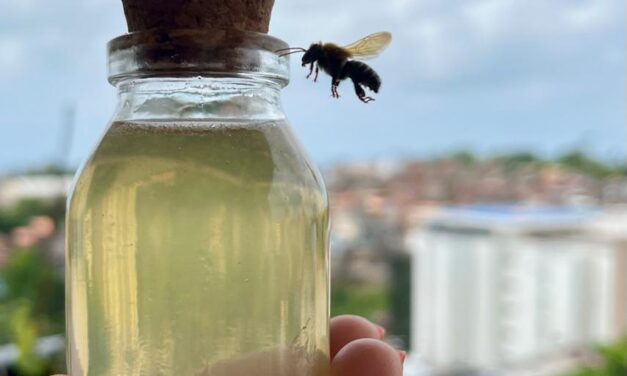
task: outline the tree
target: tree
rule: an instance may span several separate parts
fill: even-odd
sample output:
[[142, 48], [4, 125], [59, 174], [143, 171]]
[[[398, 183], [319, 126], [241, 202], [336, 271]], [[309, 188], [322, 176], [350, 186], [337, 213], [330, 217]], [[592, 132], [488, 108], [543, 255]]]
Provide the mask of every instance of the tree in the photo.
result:
[[3, 291], [0, 297], [0, 342], [16, 343], [21, 353], [16, 366], [20, 375], [31, 376], [44, 375], [48, 365], [33, 352], [33, 346], [39, 337], [64, 332], [64, 287], [63, 278], [55, 269], [46, 257], [36, 249], [14, 250], [7, 263], [0, 271], [0, 280], [3, 286]]
[[586, 365], [567, 376], [623, 376], [627, 375], [627, 336], [625, 338], [612, 345], [599, 345], [596, 350], [599, 357], [599, 362], [595, 362], [595, 365]]
[[557, 159], [557, 162], [562, 165], [575, 171], [584, 173], [597, 179], [606, 178], [617, 172], [611, 168], [602, 163], [591, 158], [581, 151], [573, 151], [564, 155]]
[[390, 307], [392, 320], [390, 330], [390, 334], [394, 334], [404, 341], [404, 348], [411, 349], [411, 258], [408, 254], [399, 253], [396, 257], [391, 259], [391, 280], [389, 292], [390, 296]]
[[0, 208], [0, 232], [8, 233], [16, 227], [26, 225], [33, 216], [45, 215], [49, 216], [58, 224], [63, 221], [65, 213], [65, 198], [59, 198], [45, 201], [34, 199], [29, 199], [23, 200], [12, 206]]

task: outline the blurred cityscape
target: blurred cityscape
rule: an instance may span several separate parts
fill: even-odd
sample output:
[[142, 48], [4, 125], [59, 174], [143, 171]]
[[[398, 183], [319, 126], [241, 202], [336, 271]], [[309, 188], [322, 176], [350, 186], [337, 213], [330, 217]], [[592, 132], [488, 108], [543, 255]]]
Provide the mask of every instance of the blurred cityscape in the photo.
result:
[[[362, 315], [388, 328], [388, 341], [396, 346], [409, 349], [405, 375], [569, 375], [627, 376], [627, 168], [597, 161], [576, 150], [549, 161], [526, 152], [480, 159], [467, 151], [428, 160], [339, 164], [324, 172], [331, 199], [332, 223], [332, 314], [348, 313]], [[64, 319], [63, 277], [64, 255], [63, 227], [66, 193], [71, 183], [71, 173], [54, 168], [0, 177], [0, 375], [47, 375], [64, 371], [63, 337]]]

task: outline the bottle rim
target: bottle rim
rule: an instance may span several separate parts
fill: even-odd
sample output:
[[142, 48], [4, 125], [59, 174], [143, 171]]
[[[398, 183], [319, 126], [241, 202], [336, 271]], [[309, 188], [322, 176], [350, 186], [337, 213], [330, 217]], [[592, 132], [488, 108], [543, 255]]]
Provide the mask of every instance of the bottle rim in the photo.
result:
[[217, 29], [171, 29], [169, 30], [152, 30], [129, 33], [115, 38], [107, 44], [108, 62], [108, 81], [114, 85], [125, 80], [152, 77], [188, 77], [201, 76], [224, 77], [240, 77], [274, 81], [283, 87], [289, 82], [289, 56], [280, 57], [276, 51], [288, 47], [287, 43], [270, 35], [248, 31]]

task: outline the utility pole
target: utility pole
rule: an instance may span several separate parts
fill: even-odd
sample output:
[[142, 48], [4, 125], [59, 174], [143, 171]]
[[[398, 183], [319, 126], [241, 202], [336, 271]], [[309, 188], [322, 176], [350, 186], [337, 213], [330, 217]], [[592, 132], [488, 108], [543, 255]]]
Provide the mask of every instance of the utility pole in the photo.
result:
[[73, 142], [75, 123], [75, 104], [68, 104], [63, 108], [62, 112], [60, 128], [60, 136], [58, 146], [59, 147], [57, 155], [57, 164], [60, 169], [64, 171], [68, 169], [69, 165], [69, 160]]

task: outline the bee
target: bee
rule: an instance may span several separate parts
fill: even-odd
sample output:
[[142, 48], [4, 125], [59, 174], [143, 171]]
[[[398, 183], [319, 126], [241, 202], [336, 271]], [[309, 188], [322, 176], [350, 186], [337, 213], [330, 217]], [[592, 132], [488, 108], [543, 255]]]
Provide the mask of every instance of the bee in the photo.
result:
[[312, 43], [308, 49], [300, 47], [291, 47], [275, 51], [281, 56], [285, 56], [294, 53], [304, 52], [301, 62], [303, 67], [309, 64], [309, 74], [305, 77], [309, 79], [315, 70], [314, 83], [317, 80], [320, 68], [332, 77], [331, 90], [332, 97], [340, 98], [337, 89], [341, 81], [347, 78], [352, 80], [356, 95], [362, 102], [367, 103], [375, 99], [365, 94], [364, 86], [377, 94], [381, 85], [381, 80], [378, 74], [369, 66], [361, 61], [376, 57], [388, 46], [391, 40], [391, 34], [387, 32], [380, 32], [369, 35], [350, 44], [342, 47], [332, 43]]

